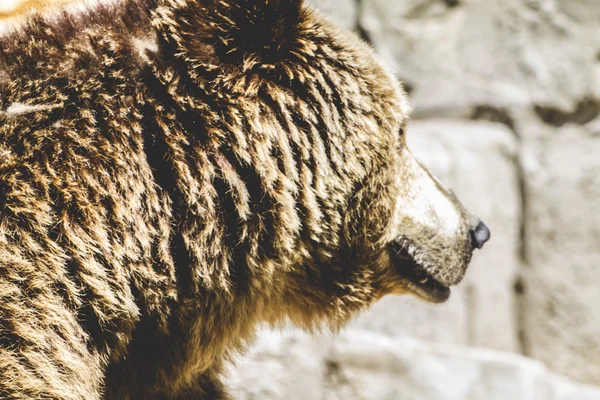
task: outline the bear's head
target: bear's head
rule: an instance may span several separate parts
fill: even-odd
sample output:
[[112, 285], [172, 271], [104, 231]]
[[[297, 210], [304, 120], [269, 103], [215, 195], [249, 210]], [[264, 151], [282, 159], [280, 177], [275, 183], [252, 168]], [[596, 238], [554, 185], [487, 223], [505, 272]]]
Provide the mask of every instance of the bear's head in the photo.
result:
[[[370, 47], [355, 35], [342, 30], [298, 0], [161, 0], [153, 16], [163, 58], [172, 58], [187, 66], [186, 79], [201, 89], [209, 108], [219, 104], [214, 123], [204, 122], [207, 126], [219, 126], [219, 133], [210, 140], [220, 140], [215, 165], [228, 170], [221, 177], [233, 199], [222, 209], [235, 215], [229, 235], [234, 246], [245, 245], [243, 255], [230, 258], [229, 263], [241, 262], [234, 270], [245, 277], [246, 292], [264, 297], [267, 319], [273, 321], [286, 317], [303, 326], [312, 326], [315, 321], [326, 320], [337, 326], [361, 309], [385, 295], [410, 293], [430, 302], [444, 302], [450, 295], [449, 287], [462, 281], [473, 251], [489, 239], [489, 229], [462, 206], [451, 191], [447, 189], [417, 161], [405, 144], [410, 110], [405, 92], [392, 74], [383, 67]], [[165, 80], [178, 81], [167, 67], [162, 73]]]

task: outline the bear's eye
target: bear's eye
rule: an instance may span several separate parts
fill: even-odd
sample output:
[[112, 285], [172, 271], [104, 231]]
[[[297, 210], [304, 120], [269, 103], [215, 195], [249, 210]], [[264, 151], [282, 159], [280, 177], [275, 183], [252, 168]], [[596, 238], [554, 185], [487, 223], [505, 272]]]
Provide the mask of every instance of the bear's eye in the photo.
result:
[[404, 126], [402, 126], [401, 128], [400, 126], [399, 132], [399, 136], [404, 136], [405, 132], [404, 130]]

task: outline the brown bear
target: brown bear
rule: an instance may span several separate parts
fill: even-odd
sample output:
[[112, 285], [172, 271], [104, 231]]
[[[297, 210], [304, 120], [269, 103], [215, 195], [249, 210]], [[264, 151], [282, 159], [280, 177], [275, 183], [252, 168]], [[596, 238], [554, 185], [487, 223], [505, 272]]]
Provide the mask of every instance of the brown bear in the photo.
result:
[[227, 399], [219, 377], [225, 364], [251, 340], [257, 325], [291, 322], [308, 330], [323, 323], [335, 328], [384, 295], [411, 293], [431, 302], [445, 302], [452, 286], [461, 280], [474, 250], [489, 238], [489, 231], [414, 159], [404, 143], [409, 107], [400, 85], [380, 64], [371, 49], [352, 34], [340, 30], [298, 0], [131, 0], [97, 7], [87, 12], [38, 17], [0, 39], [0, 399]]

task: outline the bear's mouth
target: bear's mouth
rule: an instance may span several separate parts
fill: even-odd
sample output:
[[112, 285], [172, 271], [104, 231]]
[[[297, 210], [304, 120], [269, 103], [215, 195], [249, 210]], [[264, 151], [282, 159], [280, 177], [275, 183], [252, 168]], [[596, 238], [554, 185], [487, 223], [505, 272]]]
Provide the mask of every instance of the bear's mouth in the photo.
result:
[[414, 251], [410, 252], [410, 247], [406, 241], [395, 241], [391, 246], [391, 255], [396, 272], [403, 278], [403, 283], [410, 292], [423, 300], [433, 303], [444, 303], [450, 296], [450, 291], [449, 287], [444, 285], [427, 272], [425, 268], [415, 260]]

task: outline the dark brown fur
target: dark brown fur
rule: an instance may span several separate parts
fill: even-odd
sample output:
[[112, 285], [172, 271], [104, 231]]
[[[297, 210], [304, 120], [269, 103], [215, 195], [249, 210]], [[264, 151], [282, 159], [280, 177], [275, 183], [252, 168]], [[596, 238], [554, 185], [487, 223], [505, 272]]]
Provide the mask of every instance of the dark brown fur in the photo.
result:
[[[335, 327], [394, 288], [396, 282], [386, 249], [396, 197], [397, 155], [404, 145], [401, 133], [408, 111], [397, 86], [378, 64], [367, 46], [310, 12], [299, 0], [159, 1], [148, 0], [97, 9], [82, 16], [64, 15], [52, 23], [40, 18], [0, 41], [0, 209], [0, 399], [226, 399], [219, 377], [224, 363], [252, 338], [258, 322], [277, 324], [289, 320], [309, 330], [323, 321]], [[14, 104], [29, 105], [27, 113], [14, 112]]]

